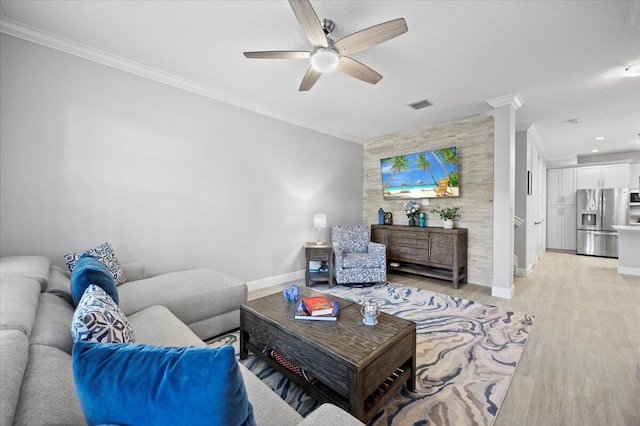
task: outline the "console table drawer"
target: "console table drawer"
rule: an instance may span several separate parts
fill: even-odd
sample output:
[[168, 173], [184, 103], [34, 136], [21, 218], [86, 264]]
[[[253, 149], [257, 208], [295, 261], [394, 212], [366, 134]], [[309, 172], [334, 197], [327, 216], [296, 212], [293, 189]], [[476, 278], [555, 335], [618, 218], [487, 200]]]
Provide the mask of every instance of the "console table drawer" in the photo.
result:
[[406, 237], [402, 237], [394, 235], [392, 235], [391, 240], [391, 246], [400, 247], [407, 247], [413, 249], [417, 248], [421, 248], [428, 249], [429, 243], [429, 239], [411, 239]]
[[428, 239], [428, 233], [423, 230], [415, 231], [411, 231], [402, 230], [398, 231], [393, 231], [392, 236], [393, 240], [397, 239], [405, 241], [406, 240], [424, 240]]
[[429, 253], [427, 249], [418, 249], [406, 247], [393, 246], [389, 248], [389, 253], [388, 258], [394, 260], [405, 261], [409, 262], [420, 263], [427, 262], [429, 258]]

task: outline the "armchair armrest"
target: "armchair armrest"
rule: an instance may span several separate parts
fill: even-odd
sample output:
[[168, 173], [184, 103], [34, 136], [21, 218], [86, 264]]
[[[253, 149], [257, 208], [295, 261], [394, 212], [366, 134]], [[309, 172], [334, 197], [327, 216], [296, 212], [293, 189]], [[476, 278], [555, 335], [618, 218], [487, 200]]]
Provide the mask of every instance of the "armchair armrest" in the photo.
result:
[[344, 249], [343, 247], [337, 244], [333, 244], [334, 260], [334, 266], [340, 268], [342, 268]]
[[368, 253], [386, 257], [386, 246], [383, 244], [374, 242], [370, 242], [368, 248]]

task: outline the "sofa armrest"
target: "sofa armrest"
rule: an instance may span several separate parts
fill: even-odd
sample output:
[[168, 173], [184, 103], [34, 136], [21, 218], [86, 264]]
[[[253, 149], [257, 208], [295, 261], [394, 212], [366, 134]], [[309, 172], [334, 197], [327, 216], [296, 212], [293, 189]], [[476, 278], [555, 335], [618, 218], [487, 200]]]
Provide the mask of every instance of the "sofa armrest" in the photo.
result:
[[132, 262], [127, 263], [121, 263], [121, 267], [128, 281], [133, 281], [140, 280], [145, 278], [145, 271], [144, 266], [140, 263]]
[[325, 403], [305, 418], [302, 422], [298, 423], [298, 426], [324, 426], [329, 425], [352, 426], [364, 426], [364, 424], [347, 412], [334, 405], [329, 403]]

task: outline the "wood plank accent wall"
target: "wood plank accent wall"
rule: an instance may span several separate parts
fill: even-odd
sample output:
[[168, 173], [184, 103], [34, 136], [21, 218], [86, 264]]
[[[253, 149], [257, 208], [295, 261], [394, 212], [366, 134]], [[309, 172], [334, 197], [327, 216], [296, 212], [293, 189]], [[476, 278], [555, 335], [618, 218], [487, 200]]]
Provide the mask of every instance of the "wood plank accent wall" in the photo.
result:
[[382, 188], [380, 168], [380, 159], [400, 155], [453, 146], [457, 146], [460, 177], [460, 197], [449, 199], [430, 199], [430, 206], [421, 206], [422, 210], [428, 213], [428, 226], [443, 226], [439, 216], [429, 212], [434, 207], [461, 206], [461, 218], [456, 220], [456, 227], [468, 228], [468, 282], [488, 286], [492, 285], [492, 244], [494, 131], [493, 117], [481, 114], [434, 125], [382, 136], [366, 140], [364, 148], [363, 187], [363, 224], [377, 224], [377, 212], [380, 207], [393, 213], [394, 224], [407, 224], [403, 200], [384, 201], [382, 194]]

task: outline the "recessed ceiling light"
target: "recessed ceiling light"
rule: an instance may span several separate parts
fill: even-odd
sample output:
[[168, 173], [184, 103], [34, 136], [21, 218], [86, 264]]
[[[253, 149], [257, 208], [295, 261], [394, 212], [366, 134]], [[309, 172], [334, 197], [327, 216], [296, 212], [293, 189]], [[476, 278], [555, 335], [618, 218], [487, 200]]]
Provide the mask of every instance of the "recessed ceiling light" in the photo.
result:
[[625, 69], [622, 74], [623, 76], [628, 77], [636, 77], [640, 76], [640, 63], [625, 68]]
[[595, 153], [599, 152], [599, 149], [594, 149], [590, 151], [592, 152], [590, 153]]
[[600, 137], [595, 137], [594, 140], [599, 141], [603, 140], [606, 138], [603, 136], [598, 136]]

